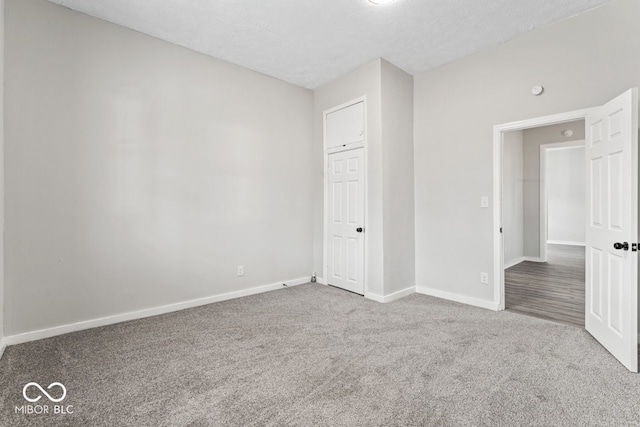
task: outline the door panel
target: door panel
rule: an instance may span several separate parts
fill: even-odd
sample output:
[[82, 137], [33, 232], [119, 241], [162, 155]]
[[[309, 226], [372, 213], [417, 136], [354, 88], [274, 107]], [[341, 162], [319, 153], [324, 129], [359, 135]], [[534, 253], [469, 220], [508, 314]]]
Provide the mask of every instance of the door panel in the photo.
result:
[[609, 304], [608, 311], [609, 316], [608, 323], [609, 328], [621, 338], [623, 338], [623, 310], [619, 310], [618, 307], [622, 307], [623, 301], [623, 291], [622, 287], [623, 281], [624, 269], [623, 265], [624, 261], [621, 256], [608, 253], [609, 258], [608, 269], [609, 274], [608, 287], [609, 292], [608, 299]]
[[342, 280], [343, 276], [342, 271], [342, 254], [343, 240], [344, 240], [341, 236], [337, 236], [333, 235], [332, 238], [332, 257], [329, 258], [332, 260], [332, 275], [335, 280]]
[[343, 206], [343, 190], [342, 192], [343, 182], [333, 182], [333, 194], [332, 198], [333, 206], [332, 210], [333, 214], [332, 219], [335, 224], [342, 224]]
[[[587, 181], [587, 210], [589, 214], [586, 237], [586, 305], [585, 321], [586, 329], [629, 370], [638, 372], [638, 295], [637, 252], [631, 250], [638, 237], [638, 184], [638, 114], [637, 89], [632, 89], [596, 110], [587, 118], [586, 162], [589, 175]], [[629, 250], [613, 248], [616, 242], [629, 244]]]
[[364, 188], [363, 149], [358, 149], [332, 154], [328, 156], [329, 167], [328, 200], [329, 205], [327, 211], [330, 217], [327, 222], [328, 250], [327, 283], [360, 294], [364, 295], [364, 233], [356, 231], [360, 227], [364, 228]]
[[589, 306], [591, 315], [600, 321], [602, 318], [602, 300], [603, 278], [602, 274], [603, 270], [602, 263], [603, 262], [602, 251], [595, 248], [588, 248], [590, 261], [586, 261], [590, 266], [589, 274], [591, 275], [590, 297], [591, 301]]
[[591, 227], [601, 228], [603, 223], [602, 214], [602, 168], [602, 157], [598, 157], [590, 160], [591, 165], [590, 170], [590, 193], [589, 191], [591, 201], [589, 209], [591, 213]]
[[609, 186], [609, 225], [610, 229], [618, 231], [623, 231], [623, 195], [621, 191], [623, 187], [623, 181], [622, 173], [624, 169], [623, 155], [622, 151], [621, 152], [613, 153], [608, 156]]

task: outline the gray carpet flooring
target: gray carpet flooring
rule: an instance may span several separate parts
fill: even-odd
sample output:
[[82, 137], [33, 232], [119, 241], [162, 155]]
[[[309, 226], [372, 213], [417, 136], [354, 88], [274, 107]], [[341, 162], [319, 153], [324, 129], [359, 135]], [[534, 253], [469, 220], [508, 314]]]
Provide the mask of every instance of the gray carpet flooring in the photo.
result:
[[[623, 426], [640, 425], [640, 375], [630, 374], [581, 328], [507, 312], [498, 313], [416, 294], [389, 304], [380, 304], [334, 288], [310, 284], [178, 312], [9, 347], [0, 361], [0, 424], [4, 426], [40, 425], [107, 426], [309, 426], [313, 425], [378, 426], [551, 425], [576, 426], [599, 425]], [[25, 404], [21, 388], [31, 380], [46, 385], [59, 380], [69, 390], [63, 404], [75, 407], [72, 415], [15, 415], [14, 406]]]

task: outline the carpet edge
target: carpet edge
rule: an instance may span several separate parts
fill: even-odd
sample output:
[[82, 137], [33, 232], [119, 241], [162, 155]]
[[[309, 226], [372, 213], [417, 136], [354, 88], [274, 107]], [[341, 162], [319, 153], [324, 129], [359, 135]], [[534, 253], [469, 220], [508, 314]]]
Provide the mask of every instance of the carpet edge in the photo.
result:
[[309, 283], [309, 277], [295, 279], [280, 281], [272, 284], [259, 286], [238, 291], [214, 295], [160, 306], [76, 322], [12, 335], [5, 336], [3, 340], [4, 346], [10, 346], [80, 331], [114, 324], [183, 310], [210, 304], [281, 289], [285, 286], [289, 287]]

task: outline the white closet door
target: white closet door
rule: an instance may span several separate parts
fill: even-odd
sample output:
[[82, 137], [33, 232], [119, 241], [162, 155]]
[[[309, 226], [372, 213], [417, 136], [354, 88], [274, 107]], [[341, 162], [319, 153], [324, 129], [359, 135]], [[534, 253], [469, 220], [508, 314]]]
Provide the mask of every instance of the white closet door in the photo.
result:
[[364, 150], [362, 148], [328, 155], [328, 201], [327, 260], [328, 284], [338, 287], [363, 295], [364, 291], [364, 211], [365, 207], [364, 190]]

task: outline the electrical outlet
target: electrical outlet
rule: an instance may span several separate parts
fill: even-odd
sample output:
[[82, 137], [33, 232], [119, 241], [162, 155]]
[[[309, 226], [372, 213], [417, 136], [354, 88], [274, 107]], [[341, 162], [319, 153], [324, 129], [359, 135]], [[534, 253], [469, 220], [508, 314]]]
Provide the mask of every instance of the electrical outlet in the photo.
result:
[[480, 282], [483, 284], [488, 284], [489, 282], [489, 277], [488, 273], [485, 272], [481, 272], [480, 275]]
[[237, 268], [237, 276], [243, 276], [244, 274], [244, 266], [242, 265], [238, 265]]

